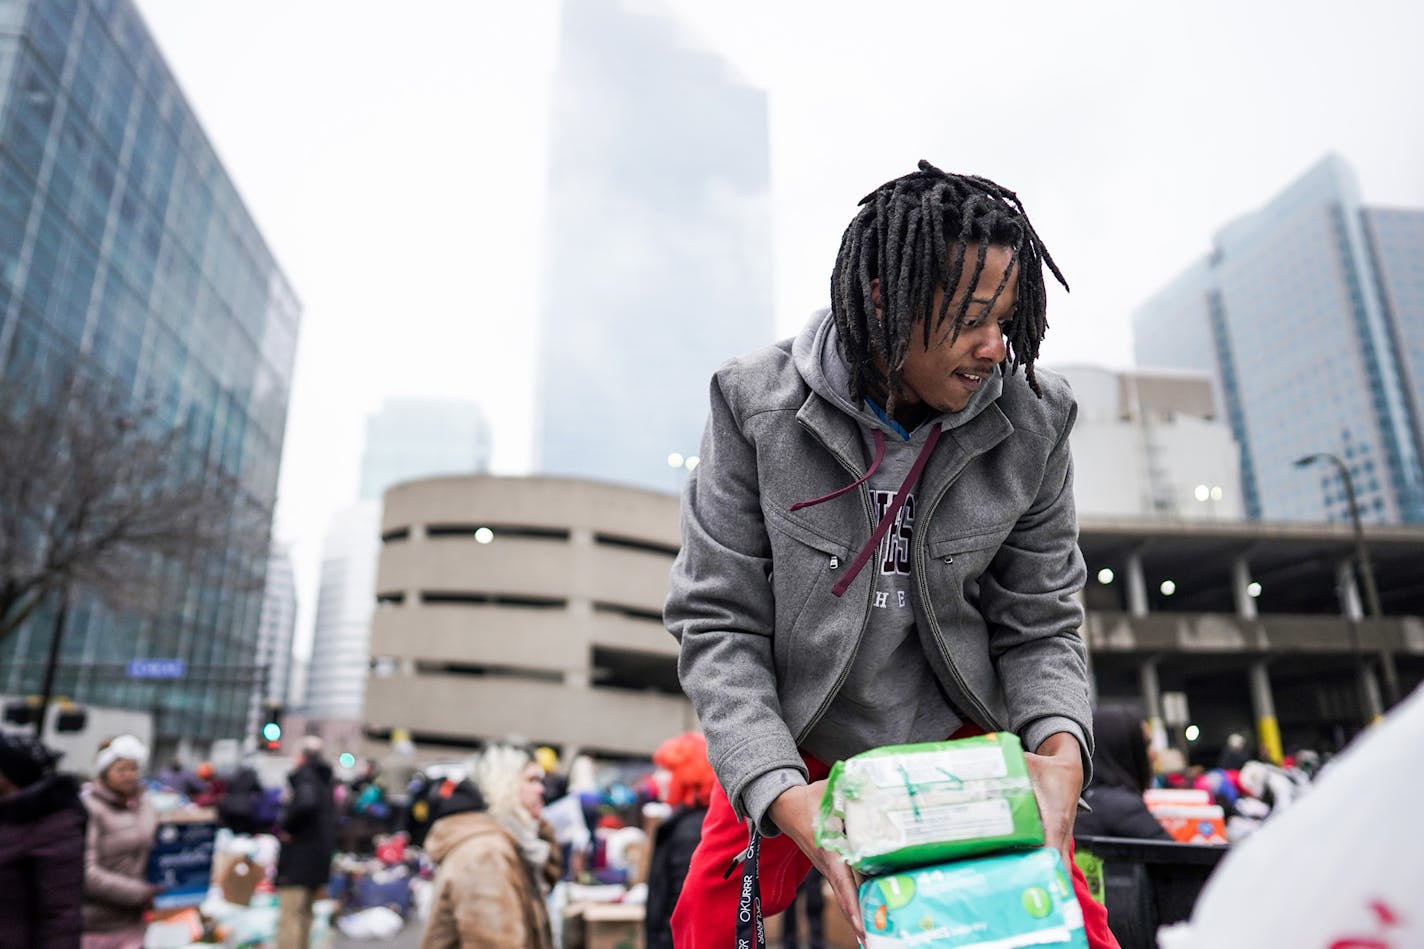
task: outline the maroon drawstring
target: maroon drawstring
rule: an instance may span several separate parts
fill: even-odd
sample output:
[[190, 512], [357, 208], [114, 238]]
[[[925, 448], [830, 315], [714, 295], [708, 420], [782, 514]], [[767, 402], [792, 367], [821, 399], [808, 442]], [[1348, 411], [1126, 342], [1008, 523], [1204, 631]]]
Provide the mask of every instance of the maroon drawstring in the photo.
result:
[[884, 435], [878, 430], [872, 430], [872, 436], [874, 447], [874, 457], [865, 475], [852, 483], [827, 495], [809, 500], [803, 500], [792, 505], [789, 510], [794, 512], [803, 508], [817, 505], [834, 499], [856, 488], [868, 480], [876, 471], [883, 461], [885, 452]]
[[[837, 597], [841, 597], [871, 558], [896, 518], [908, 495], [918, 479], [941, 434], [941, 424], [936, 422], [928, 434], [924, 445], [890, 505], [881, 518], [867, 542], [842, 576], [833, 586], [831, 592]], [[883, 460], [884, 454], [884, 439], [880, 430], [872, 430], [872, 436], [875, 448], [875, 456], [865, 476], [844, 488], [823, 497], [797, 503], [791, 507], [791, 511], [829, 501], [857, 487], [871, 477]]]

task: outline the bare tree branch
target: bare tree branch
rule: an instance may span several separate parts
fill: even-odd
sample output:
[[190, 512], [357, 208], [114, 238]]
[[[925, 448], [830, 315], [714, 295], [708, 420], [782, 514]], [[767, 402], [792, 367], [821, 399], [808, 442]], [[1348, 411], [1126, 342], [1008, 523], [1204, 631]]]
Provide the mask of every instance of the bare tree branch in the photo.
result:
[[[114, 609], [141, 616], [158, 616], [166, 562], [185, 565], [202, 575], [210, 572], [207, 566], [225, 558], [234, 563], [264, 562], [271, 511], [244, 492], [240, 479], [222, 467], [186, 427], [163, 426], [151, 410], [133, 408], [130, 400], [85, 377], [68, 379], [66, 400], [20, 400], [0, 408], [0, 642], [14, 632], [61, 581], [89, 590]], [[261, 587], [261, 570], [236, 585], [241, 591]]]

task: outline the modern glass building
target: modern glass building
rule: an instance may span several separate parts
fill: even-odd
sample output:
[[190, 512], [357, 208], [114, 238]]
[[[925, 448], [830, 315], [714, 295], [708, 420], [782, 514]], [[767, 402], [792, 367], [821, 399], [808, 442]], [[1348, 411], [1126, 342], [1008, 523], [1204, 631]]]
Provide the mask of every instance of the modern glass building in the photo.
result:
[[294, 569], [289, 547], [274, 540], [268, 561], [260, 615], [257, 648], [257, 664], [265, 675], [265, 687], [252, 692], [243, 737], [253, 747], [257, 746], [259, 731], [264, 721], [264, 707], [286, 708], [289, 700], [292, 668], [292, 647], [296, 624], [297, 602]]
[[1363, 208], [1351, 168], [1339, 157], [1329, 155], [1261, 209], [1231, 222], [1215, 236], [1212, 253], [1138, 309], [1134, 316], [1136, 360], [1141, 366], [1174, 366], [1211, 371], [1241, 451], [1241, 478], [1248, 516], [1273, 520], [1348, 520], [1349, 512], [1344, 483], [1332, 465], [1294, 466], [1294, 459], [1320, 452], [1334, 453], [1348, 465], [1364, 520], [1377, 523], [1424, 522], [1424, 429], [1420, 423], [1424, 397], [1424, 212]]
[[708, 382], [722, 361], [770, 342], [775, 332], [772, 303], [767, 106], [765, 93], [738, 80], [721, 57], [695, 47], [683, 26], [655, 4], [622, 0], [579, 0], [563, 4], [560, 57], [556, 76], [547, 232], [548, 262], [544, 285], [536, 468], [542, 473], [611, 480], [663, 490], [678, 489], [684, 472], [668, 468], [669, 454], [696, 455], [708, 410]]
[[292, 672], [292, 649], [297, 617], [297, 599], [294, 566], [288, 545], [274, 542], [269, 559], [261, 614], [258, 661], [266, 669], [266, 687], [261, 699], [270, 705], [284, 706], [289, 702]]
[[1424, 426], [1424, 210], [1366, 208], [1363, 214], [1363, 228], [1382, 305], [1393, 317], [1389, 328], [1398, 335], [1391, 341], [1401, 357], [1401, 374], [1406, 379], [1405, 394], [1412, 399], [1409, 407], [1417, 430]]
[[384, 400], [380, 410], [368, 417], [361, 471], [360, 498], [380, 499], [389, 486], [402, 481], [441, 474], [468, 474], [487, 470], [491, 453], [491, 440], [488, 424], [478, 405], [472, 402], [451, 400], [397, 398]]
[[[297, 300], [130, 0], [0, 0], [0, 386], [8, 393], [43, 393], [47, 382], [76, 371], [107, 380], [139, 403], [157, 408], [156, 425], [187, 427], [187, 454], [173, 464], [219, 464], [242, 481], [246, 503], [270, 509], [275, 497], [300, 311]], [[266, 554], [258, 550], [197, 569], [169, 564], [160, 617], [147, 619], [112, 614], [81, 592], [70, 614], [56, 692], [84, 702], [153, 711], [161, 740], [241, 737], [258, 670], [259, 619]], [[53, 618], [42, 611], [0, 646], [0, 690], [21, 694], [38, 691]], [[126, 664], [132, 658], [181, 658], [186, 674], [176, 681], [129, 679]]]

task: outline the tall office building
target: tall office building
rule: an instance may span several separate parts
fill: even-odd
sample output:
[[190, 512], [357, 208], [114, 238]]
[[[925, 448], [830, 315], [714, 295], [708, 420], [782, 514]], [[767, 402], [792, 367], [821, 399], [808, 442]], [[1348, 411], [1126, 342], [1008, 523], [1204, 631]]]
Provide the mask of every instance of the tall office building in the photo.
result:
[[1410, 408], [1417, 426], [1424, 426], [1424, 210], [1366, 208], [1363, 213], [1363, 228], [1383, 306], [1393, 317], [1391, 327], [1398, 334], [1394, 343], [1401, 355], [1401, 376], [1408, 381], [1405, 386], [1406, 395], [1412, 399]]
[[[270, 509], [274, 501], [301, 308], [131, 0], [7, 0], [0, 7], [0, 387], [28, 398], [60, 398], [48, 383], [76, 371], [106, 381], [156, 411], [155, 425], [186, 425], [189, 447], [173, 464], [217, 463], [241, 480], [247, 503]], [[201, 573], [180, 564], [166, 565], [162, 618], [148, 620], [113, 613], [80, 589], [70, 611], [55, 692], [86, 703], [153, 711], [159, 740], [235, 738], [243, 733], [253, 685], [262, 591], [243, 579], [261, 577], [266, 553], [258, 550]], [[0, 691], [38, 692], [53, 618], [42, 609], [0, 646]], [[186, 677], [171, 683], [128, 679], [124, 663], [135, 657], [183, 659]], [[213, 518], [223, 523], [233, 512], [215, 509]]]
[[1187, 370], [1111, 370], [1095, 367], [1055, 367], [1071, 384], [1078, 407], [1077, 420], [1069, 439], [1074, 465], [1074, 494], [1078, 515], [1087, 518], [1168, 518], [1184, 520], [1235, 520], [1245, 516], [1239, 477], [1239, 452], [1229, 427], [1217, 408], [1210, 374]]
[[292, 668], [292, 647], [296, 625], [297, 603], [294, 569], [289, 547], [285, 544], [275, 542], [269, 560], [262, 607], [258, 651], [258, 663], [266, 672], [266, 687], [261, 693], [262, 700], [273, 705], [284, 706], [289, 702]]
[[1134, 313], [1136, 359], [1141, 366], [1184, 366], [1212, 372], [1241, 452], [1241, 478], [1248, 516], [1272, 520], [1347, 520], [1349, 515], [1345, 485], [1333, 465], [1293, 466], [1294, 459], [1322, 451], [1338, 456], [1349, 467], [1363, 520], [1379, 523], [1424, 522], [1424, 426], [1424, 211], [1364, 208], [1351, 170], [1342, 159], [1329, 155], [1258, 211], [1235, 220], [1216, 234], [1212, 251]]
[[392, 399], [368, 419], [361, 475], [361, 500], [336, 512], [324, 544], [312, 647], [302, 708], [305, 716], [335, 742], [354, 738], [362, 714], [368, 670], [371, 620], [375, 605], [375, 577], [381, 542], [380, 531], [382, 495], [393, 484], [419, 477], [446, 474], [475, 474], [487, 470], [490, 453], [489, 428], [477, 405], [460, 401]]
[[536, 468], [544, 473], [604, 479], [666, 490], [677, 488], [681, 474], [668, 468], [669, 454], [696, 455], [708, 409], [708, 381], [721, 361], [769, 342], [774, 334], [771, 288], [767, 110], [765, 93], [736, 79], [720, 56], [690, 46], [684, 27], [643, 1], [581, 0], [564, 3], [550, 163], [547, 272], [544, 283]]
[[380, 500], [363, 500], [338, 510], [324, 540], [312, 646], [312, 658], [307, 670], [306, 689], [302, 709], [307, 718], [319, 722], [356, 721], [361, 715], [367, 671], [370, 618], [375, 606], [375, 571], [380, 548]]
[[262, 720], [263, 706], [287, 707], [292, 667], [292, 647], [295, 630], [297, 606], [294, 570], [288, 545], [274, 541], [268, 561], [260, 617], [256, 662], [262, 680], [261, 687], [253, 689], [244, 737], [255, 745]]
[[380, 410], [368, 418], [361, 472], [360, 498], [380, 499], [388, 487], [401, 481], [443, 474], [467, 474], [488, 469], [491, 450], [489, 427], [479, 407], [472, 402], [426, 399], [386, 399]]

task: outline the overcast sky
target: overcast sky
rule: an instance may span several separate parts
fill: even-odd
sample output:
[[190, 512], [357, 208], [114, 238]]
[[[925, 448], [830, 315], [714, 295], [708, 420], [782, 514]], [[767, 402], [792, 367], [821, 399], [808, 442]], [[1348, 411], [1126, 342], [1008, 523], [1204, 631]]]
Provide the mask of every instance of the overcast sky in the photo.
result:
[[[839, 236], [861, 195], [926, 158], [949, 170], [983, 174], [1017, 191], [1074, 290], [1050, 294], [1050, 330], [1044, 362], [1131, 365], [1130, 310], [1208, 248], [1212, 233], [1232, 217], [1258, 206], [1329, 150], [1352, 163], [1368, 203], [1424, 208], [1424, 4], [1409, 0], [1105, 3], [828, 2], [824, 0], [668, 0], [663, 6], [687, 25], [687, 41], [723, 53], [739, 76], [769, 91], [777, 327], [786, 336], [823, 303]], [[496, 472], [528, 471], [549, 101], [560, 7], [552, 0], [499, 4], [451, 0], [138, 0], [138, 5], [229, 172], [305, 306], [278, 501], [278, 533], [295, 544], [303, 642], [309, 634], [321, 538], [335, 509], [355, 498], [364, 419], [388, 395], [474, 399], [492, 423]]]

